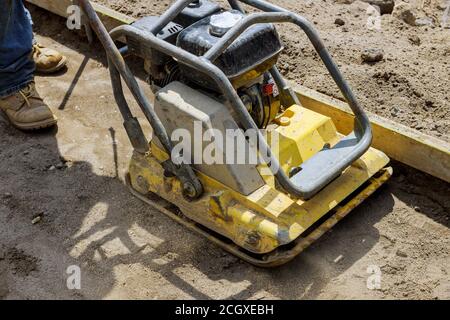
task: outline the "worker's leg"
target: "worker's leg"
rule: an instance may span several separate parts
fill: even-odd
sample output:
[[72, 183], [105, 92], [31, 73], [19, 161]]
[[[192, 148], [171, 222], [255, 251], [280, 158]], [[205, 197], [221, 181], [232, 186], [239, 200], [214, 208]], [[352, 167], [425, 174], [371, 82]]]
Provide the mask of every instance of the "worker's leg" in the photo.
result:
[[36, 129], [51, 126], [56, 123], [56, 119], [49, 108], [36, 91], [33, 80], [35, 65], [32, 58], [32, 42], [33, 36], [30, 21], [26, 14], [25, 9], [21, 0], [0, 0], [0, 109], [5, 112], [12, 124], [21, 129], [25, 130]]
[[0, 98], [11, 94], [25, 87], [32, 81], [35, 68], [35, 64], [31, 58], [33, 37], [31, 25], [21, 0], [0, 0], [0, 93]]
[[[25, 13], [27, 17], [29, 20], [31, 27], [33, 28], [34, 23], [32, 19], [31, 14], [27, 8], [25, 7], [24, 6], [25, 12]], [[37, 42], [34, 36], [34, 32], [33, 34], [33, 38], [32, 42], [33, 46], [36, 45]]]

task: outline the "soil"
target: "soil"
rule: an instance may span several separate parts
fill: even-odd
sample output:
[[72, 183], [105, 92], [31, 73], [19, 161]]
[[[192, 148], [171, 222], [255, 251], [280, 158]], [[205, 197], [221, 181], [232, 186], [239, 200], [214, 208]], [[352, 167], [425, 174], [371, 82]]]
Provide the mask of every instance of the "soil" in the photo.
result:
[[[59, 118], [59, 128], [33, 134], [22, 133], [10, 126], [6, 119], [0, 118], [0, 299], [91, 299], [95, 298], [158, 299], [395, 299], [450, 299], [450, 184], [394, 162], [394, 178], [292, 262], [279, 268], [267, 270], [251, 266], [230, 255], [129, 195], [123, 180], [131, 150], [112, 94], [104, 53], [98, 45], [89, 46], [83, 37], [64, 28], [65, 21], [39, 9], [32, 8], [38, 42], [63, 52], [69, 59], [68, 69], [55, 75], [36, 78], [37, 88]], [[364, 29], [364, 12], [356, 11], [363, 4], [339, 4], [329, 1], [299, 6], [296, 1], [274, 1], [303, 14], [315, 22], [325, 41], [366, 108], [412, 126], [417, 122], [423, 131], [448, 140], [449, 56], [442, 54], [448, 44], [448, 29], [410, 27], [388, 15], [384, 15], [382, 32], [369, 32]], [[338, 96], [306, 41], [284, 37], [285, 42], [294, 41], [302, 48], [298, 51], [287, 51], [282, 70], [293, 80], [334, 96]], [[110, 1], [112, 7], [128, 14], [161, 13], [168, 1], [137, 1]], [[361, 51], [370, 47], [384, 49], [384, 60], [372, 65], [361, 64]], [[67, 288], [68, 268], [71, 264], [81, 268], [81, 290], [71, 290]], [[367, 284], [379, 270], [381, 277], [380, 288], [374, 288]], [[415, 34], [421, 38], [420, 50], [411, 46], [408, 37]], [[402, 101], [395, 118], [391, 114], [395, 100]], [[333, 23], [339, 12], [346, 23], [340, 27]], [[433, 101], [433, 111], [423, 111], [427, 100]], [[129, 61], [139, 75], [140, 61]], [[132, 102], [133, 110], [144, 124], [143, 116]], [[413, 97], [413, 90], [420, 90], [422, 97]], [[348, 32], [341, 31], [347, 25]], [[298, 63], [299, 71], [293, 69]]]

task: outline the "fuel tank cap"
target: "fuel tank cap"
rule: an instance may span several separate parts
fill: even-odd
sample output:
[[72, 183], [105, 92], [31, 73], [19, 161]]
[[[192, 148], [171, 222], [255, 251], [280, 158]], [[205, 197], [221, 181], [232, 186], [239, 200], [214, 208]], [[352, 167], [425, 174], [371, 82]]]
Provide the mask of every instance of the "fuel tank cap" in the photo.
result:
[[214, 36], [221, 37], [228, 31], [238, 23], [244, 17], [239, 13], [235, 13], [227, 11], [222, 13], [211, 16], [210, 21], [210, 33]]

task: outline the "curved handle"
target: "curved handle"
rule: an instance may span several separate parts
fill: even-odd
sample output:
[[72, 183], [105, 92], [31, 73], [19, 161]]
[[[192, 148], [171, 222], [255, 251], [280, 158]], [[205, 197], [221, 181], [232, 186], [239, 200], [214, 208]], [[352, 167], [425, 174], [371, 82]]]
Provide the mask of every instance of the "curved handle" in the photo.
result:
[[[154, 33], [145, 32], [134, 27], [125, 25], [118, 27], [112, 31], [110, 37], [101, 32], [99, 36], [108, 54], [130, 87], [136, 89], [133, 93], [146, 114], [148, 119], [152, 126], [162, 130], [161, 136], [167, 145], [167, 149], [171, 150], [171, 142], [167, 141], [164, 129], [140, 90], [136, 87], [130, 72], [122, 62], [115, 50], [111, 37], [117, 39], [124, 35], [132, 36], [152, 47], [175, 58], [181, 63], [186, 64], [208, 75], [215, 81], [237, 116], [244, 129], [252, 129], [256, 131], [260, 153], [267, 157], [266, 162], [279, 183], [286, 192], [296, 197], [306, 199], [311, 197], [335, 178], [347, 167], [365, 153], [370, 146], [372, 138], [371, 126], [367, 116], [359, 105], [349, 86], [343, 78], [338, 68], [325, 48], [316, 31], [306, 19], [300, 16], [261, 0], [239, 0], [262, 10], [273, 12], [249, 15], [234, 27], [212, 48], [203, 57], [199, 57], [156, 37]], [[298, 26], [305, 32], [350, 106], [355, 115], [355, 131], [331, 149], [324, 149], [301, 165], [302, 170], [290, 179], [282, 169], [277, 159], [273, 154], [264, 137], [260, 131], [227, 77], [212, 61], [224, 50], [246, 29], [256, 23], [268, 23], [272, 22], [291, 22]], [[175, 14], [190, 2], [189, 0], [178, 0], [160, 19], [158, 25], [163, 25], [168, 18]], [[86, 0], [81, 0], [82, 5], [89, 2]], [[188, 166], [189, 173], [193, 174], [192, 169]], [[98, 24], [99, 20], [93, 23]]]
[[[226, 34], [209, 50], [205, 53], [204, 58], [213, 63], [239, 35], [251, 26], [257, 23], [282, 22], [290, 22], [296, 24], [305, 32], [355, 115], [355, 123], [353, 132], [332, 148], [322, 150], [300, 166], [301, 170], [290, 179], [280, 168], [278, 162], [272, 155], [268, 146], [264, 146], [265, 142], [263, 137], [259, 144], [263, 146], [262, 151], [267, 153], [270, 165], [276, 169], [272, 171], [282, 187], [289, 193], [306, 199], [313, 196], [367, 151], [372, 141], [372, 132], [369, 119], [357, 101], [350, 87], [344, 79], [341, 73], [323, 44], [317, 32], [305, 18], [280, 8], [276, 12], [253, 14], [246, 17]], [[245, 119], [246, 129], [252, 129], [256, 128], [250, 119]], [[265, 2], [258, 0], [240, 0], [252, 5]], [[273, 5], [268, 7], [260, 6], [261, 9], [274, 10]], [[241, 112], [241, 120], [250, 116]], [[235, 107], [240, 108], [235, 102]]]

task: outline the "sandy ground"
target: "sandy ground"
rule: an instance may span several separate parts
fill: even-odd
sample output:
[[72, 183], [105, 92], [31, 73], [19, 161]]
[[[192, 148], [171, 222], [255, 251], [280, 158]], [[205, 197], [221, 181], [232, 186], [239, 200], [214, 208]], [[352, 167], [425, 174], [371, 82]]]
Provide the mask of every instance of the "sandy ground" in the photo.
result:
[[[288, 299], [363, 298], [390, 299], [395, 298], [450, 299], [450, 211], [450, 185], [394, 162], [395, 175], [392, 180], [295, 260], [287, 265], [271, 270], [255, 268], [231, 256], [155, 211], [131, 196], [124, 185], [123, 178], [131, 148], [125, 134], [112, 94], [104, 56], [99, 47], [91, 47], [81, 38], [65, 29], [63, 21], [39, 10], [33, 10], [38, 41], [64, 52], [70, 59], [68, 70], [51, 77], [36, 77], [37, 87], [59, 118], [59, 128], [34, 135], [21, 133], [10, 126], [4, 118], [0, 118], [0, 298], [53, 299], [131, 298], [144, 299], [240, 299], [260, 299], [275, 298]], [[66, 285], [67, 269], [71, 264], [81, 267], [81, 290], [69, 290]], [[372, 290], [367, 287], [370, 272], [379, 268], [381, 272], [381, 289]], [[374, 79], [364, 73], [351, 83], [358, 87], [358, 83]], [[31, 223], [38, 216], [42, 217], [38, 223]], [[446, 86], [445, 81], [437, 83]]]

